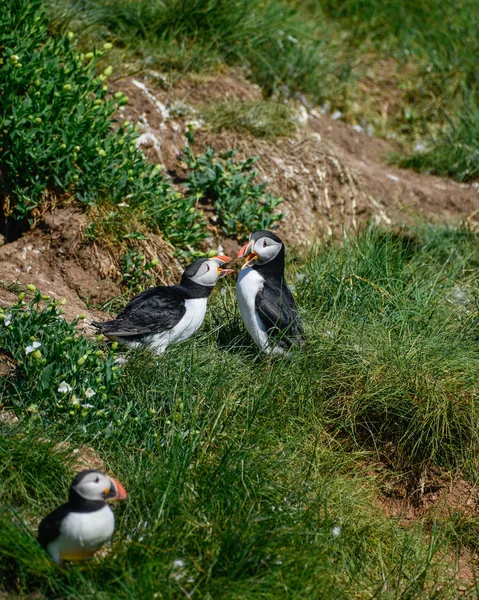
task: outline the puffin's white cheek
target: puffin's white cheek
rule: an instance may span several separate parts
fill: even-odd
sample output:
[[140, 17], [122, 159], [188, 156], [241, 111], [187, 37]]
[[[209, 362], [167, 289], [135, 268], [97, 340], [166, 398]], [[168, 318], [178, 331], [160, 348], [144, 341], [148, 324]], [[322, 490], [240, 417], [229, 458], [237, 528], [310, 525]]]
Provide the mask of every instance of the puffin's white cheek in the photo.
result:
[[256, 252], [260, 258], [263, 262], [267, 262], [273, 259], [278, 253], [280, 248], [276, 245], [269, 245], [265, 247], [260, 247]]

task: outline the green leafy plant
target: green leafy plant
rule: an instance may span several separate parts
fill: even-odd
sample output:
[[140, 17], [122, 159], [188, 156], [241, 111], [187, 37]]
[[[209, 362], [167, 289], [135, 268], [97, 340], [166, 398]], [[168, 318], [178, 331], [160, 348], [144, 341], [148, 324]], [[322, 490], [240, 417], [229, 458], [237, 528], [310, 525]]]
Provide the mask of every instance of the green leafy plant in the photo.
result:
[[154, 268], [158, 263], [158, 259], [153, 259], [152, 261], [148, 261], [143, 253], [139, 250], [135, 248], [131, 250], [127, 250], [120, 260], [120, 266], [122, 277], [122, 285], [133, 293], [137, 293], [143, 290], [147, 287], [151, 287], [154, 282]]
[[238, 162], [234, 160], [235, 151], [231, 150], [218, 155], [209, 147], [203, 155], [195, 156], [191, 148], [194, 138], [193, 134], [187, 133], [189, 145], [185, 147], [183, 157], [189, 169], [187, 187], [189, 192], [205, 202], [211, 202], [219, 221], [222, 230], [226, 235], [234, 237], [244, 237], [245, 233], [256, 230], [269, 228], [273, 223], [281, 219], [283, 215], [273, 213], [274, 209], [282, 202], [281, 198], [275, 197], [266, 191], [266, 183], [259, 184], [255, 183], [257, 172], [252, 168], [258, 159], [252, 158]]
[[98, 345], [104, 336], [98, 336], [96, 344], [77, 332], [77, 326], [83, 315], [68, 323], [62, 315], [61, 304], [31, 287], [34, 294], [30, 302], [24, 303], [25, 293], [20, 293], [17, 303], [7, 310], [0, 309], [0, 347], [12, 356], [16, 363], [15, 373], [6, 377], [2, 382], [17, 412], [31, 415], [35, 419], [54, 419], [65, 423], [81, 421], [88, 425], [99, 419], [106, 427], [115, 414], [114, 405], [115, 393], [119, 380], [119, 366], [115, 364], [116, 356], [113, 346], [110, 350], [105, 345], [102, 350]]
[[[111, 129], [114, 112], [128, 100], [121, 92], [109, 95], [106, 81], [112, 70], [109, 66], [101, 73], [97, 72], [96, 63], [103, 50], [81, 53], [77, 50], [70, 34], [53, 37], [48, 35], [48, 22], [40, 0], [9, 0], [0, 15], [0, 92], [2, 99], [0, 110], [0, 192], [4, 198], [4, 214], [15, 219], [33, 219], [48, 204], [50, 196], [76, 198], [88, 207], [107, 206], [103, 220], [119, 224], [121, 236], [126, 237], [136, 230], [161, 231], [165, 238], [178, 245], [195, 247], [205, 236], [200, 215], [192, 202], [177, 193], [154, 165], [149, 164], [135, 144], [136, 130], [126, 121], [116, 133]], [[88, 230], [93, 236], [98, 225]], [[108, 50], [112, 44], [105, 44], [104, 50]]]

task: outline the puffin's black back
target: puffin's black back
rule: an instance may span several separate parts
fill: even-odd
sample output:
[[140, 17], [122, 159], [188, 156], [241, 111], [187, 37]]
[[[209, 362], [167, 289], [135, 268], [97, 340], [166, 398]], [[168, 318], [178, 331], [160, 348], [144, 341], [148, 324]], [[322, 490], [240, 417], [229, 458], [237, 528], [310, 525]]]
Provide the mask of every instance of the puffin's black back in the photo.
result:
[[144, 335], [148, 335], [152, 333], [170, 330], [182, 319], [186, 311], [185, 299], [208, 298], [215, 286], [203, 286], [191, 280], [201, 266], [208, 258], [199, 258], [185, 269], [179, 284], [172, 286], [159, 286], [147, 289], [132, 299], [113, 320], [102, 322], [95, 322], [91, 324], [107, 335], [116, 335], [120, 338], [125, 337], [131, 340], [140, 339]]
[[69, 514], [70, 510], [68, 503], [60, 506], [42, 520], [39, 525], [38, 530], [38, 540], [41, 546], [45, 548], [52, 542], [58, 538], [60, 534], [61, 524], [64, 518]]

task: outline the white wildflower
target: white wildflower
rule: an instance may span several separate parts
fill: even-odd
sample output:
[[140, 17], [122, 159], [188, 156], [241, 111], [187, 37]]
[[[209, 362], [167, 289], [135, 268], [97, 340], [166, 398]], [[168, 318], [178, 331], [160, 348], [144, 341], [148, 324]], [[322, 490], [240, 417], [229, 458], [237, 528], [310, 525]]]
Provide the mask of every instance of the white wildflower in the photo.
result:
[[80, 403], [80, 400], [75, 396], [73, 396], [71, 400], [72, 405], [75, 407], [79, 407]]
[[87, 403], [83, 404], [82, 403], [82, 407], [86, 409], [90, 409], [95, 407], [91, 404]]
[[178, 581], [184, 578], [186, 574], [185, 565], [185, 561], [179, 558], [174, 560], [171, 564], [171, 572], [170, 577], [175, 580]]
[[85, 390], [85, 396], [88, 398], [94, 397], [93, 396], [97, 393], [90, 387]]
[[124, 356], [118, 356], [114, 361], [115, 364], [122, 366], [128, 363], [127, 359]]
[[11, 324], [12, 316], [10, 313], [7, 313], [5, 316], [4, 325], [7, 327]]
[[27, 355], [33, 352], [42, 345], [41, 344], [41, 343], [37, 341], [35, 341], [30, 345], [28, 345], [25, 349], [25, 351]]
[[62, 381], [59, 386], [57, 391], [64, 394], [68, 393], [72, 391], [72, 388], [67, 382], [63, 381]]
[[172, 567], [175, 568], [184, 568], [185, 564], [185, 561], [182, 559], [175, 559], [172, 563]]
[[334, 526], [331, 530], [331, 535], [335, 538], [339, 537], [341, 532], [341, 528], [338, 526]]

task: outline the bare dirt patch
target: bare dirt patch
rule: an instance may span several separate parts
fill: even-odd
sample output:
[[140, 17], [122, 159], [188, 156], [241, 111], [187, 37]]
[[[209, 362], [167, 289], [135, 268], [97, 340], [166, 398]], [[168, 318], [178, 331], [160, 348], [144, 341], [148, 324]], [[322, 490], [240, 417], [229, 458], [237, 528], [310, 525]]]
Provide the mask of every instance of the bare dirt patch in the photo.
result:
[[[67, 297], [67, 303], [64, 310], [66, 317], [71, 319], [86, 311], [92, 317], [98, 313], [93, 310], [85, 311], [86, 303], [100, 303], [120, 293], [118, 286], [108, 277], [109, 269], [113, 267], [112, 261], [106, 253], [102, 253], [93, 245], [85, 243], [83, 233], [86, 223], [86, 216], [79, 208], [68, 207], [44, 215], [35, 228], [15, 241], [0, 247], [0, 280], [7, 284], [16, 283], [23, 286], [31, 282], [43, 293], [59, 300]], [[8, 304], [16, 301], [16, 291], [3, 288], [0, 292], [0, 304]]]
[[[19, 289], [24, 289], [25, 285], [32, 283], [42, 292], [58, 300], [67, 299], [64, 309], [65, 318], [72, 319], [82, 313], [86, 315], [85, 324], [102, 317], [103, 313], [91, 306], [99, 306], [108, 300], [121, 294], [119, 283], [120, 276], [117, 257], [105, 246], [87, 241], [84, 234], [88, 221], [87, 215], [77, 206], [68, 206], [42, 216], [34, 228], [15, 241], [0, 247], [0, 305], [7, 306], [15, 302]], [[159, 238], [150, 244], [160, 250], [160, 262], [157, 269], [158, 283], [169, 283], [172, 279], [170, 264], [177, 265], [172, 255], [172, 249]], [[162, 267], [168, 263], [168, 269]], [[174, 277], [178, 273], [175, 268]]]
[[78, 472], [85, 470], [99, 470], [105, 472], [105, 463], [94, 449], [86, 445], [82, 445], [78, 447], [73, 447], [69, 442], [61, 442], [55, 445], [56, 450], [63, 453], [67, 451], [70, 456], [72, 471]]

